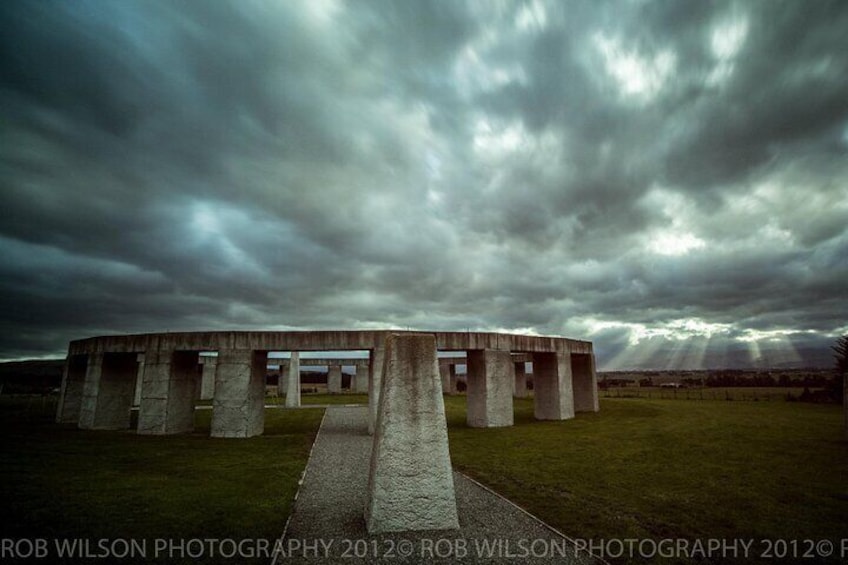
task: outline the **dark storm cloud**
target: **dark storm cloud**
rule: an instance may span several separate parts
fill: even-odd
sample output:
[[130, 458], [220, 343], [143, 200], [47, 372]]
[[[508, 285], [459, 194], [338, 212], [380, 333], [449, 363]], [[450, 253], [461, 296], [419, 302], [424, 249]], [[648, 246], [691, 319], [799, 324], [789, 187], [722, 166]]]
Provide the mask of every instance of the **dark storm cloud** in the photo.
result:
[[798, 349], [820, 346], [846, 329], [843, 282], [848, 274], [848, 12], [843, 3], [375, 2], [352, 4], [331, 1], [294, 3], [234, 2], [7, 2], [0, 5], [0, 105], [0, 191], [0, 297], [4, 318], [0, 358], [59, 353], [69, 339], [98, 333], [229, 328], [412, 327], [442, 329], [502, 329], [593, 338], [604, 366], [707, 364], [747, 345], [785, 340]]

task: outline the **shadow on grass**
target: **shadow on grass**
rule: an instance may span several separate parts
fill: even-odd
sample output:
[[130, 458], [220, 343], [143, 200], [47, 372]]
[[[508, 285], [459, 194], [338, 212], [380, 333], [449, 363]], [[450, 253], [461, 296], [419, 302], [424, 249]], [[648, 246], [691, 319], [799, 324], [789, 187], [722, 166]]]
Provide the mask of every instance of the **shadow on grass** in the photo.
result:
[[[74, 426], [53, 424], [47, 419], [15, 419], [15, 410], [3, 410], [0, 437], [0, 498], [3, 502], [4, 521], [0, 529], [1, 538], [89, 539], [93, 545], [100, 539], [147, 540], [148, 562], [156, 539], [176, 540], [197, 538], [269, 540], [271, 544], [282, 532], [324, 410], [266, 410], [266, 435], [248, 439], [220, 439], [208, 437], [211, 410], [196, 411], [196, 431], [192, 434], [172, 436], [139, 436], [131, 431], [81, 431]], [[170, 563], [234, 563], [232, 559], [180, 559], [178, 555], [159, 560]], [[237, 562], [269, 562], [266, 558]]]

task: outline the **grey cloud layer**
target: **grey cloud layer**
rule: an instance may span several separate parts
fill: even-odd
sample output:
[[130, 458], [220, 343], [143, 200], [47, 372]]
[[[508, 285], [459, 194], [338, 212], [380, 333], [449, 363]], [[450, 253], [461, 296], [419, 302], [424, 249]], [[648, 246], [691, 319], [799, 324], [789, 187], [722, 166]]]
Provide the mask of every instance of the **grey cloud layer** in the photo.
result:
[[793, 330], [806, 347], [820, 346], [847, 327], [844, 284], [848, 268], [848, 10], [843, 2], [647, 3], [543, 2], [376, 2], [352, 4], [331, 2], [230, 2], [7, 2], [0, 5], [0, 100], [4, 114], [1, 133], [0, 302], [4, 311], [0, 358], [60, 353], [68, 339], [97, 333], [208, 328], [405, 326], [441, 329], [517, 329], [593, 338], [601, 355], [616, 356], [642, 327], [677, 328], [675, 319], [727, 325], [711, 352], [755, 331]]

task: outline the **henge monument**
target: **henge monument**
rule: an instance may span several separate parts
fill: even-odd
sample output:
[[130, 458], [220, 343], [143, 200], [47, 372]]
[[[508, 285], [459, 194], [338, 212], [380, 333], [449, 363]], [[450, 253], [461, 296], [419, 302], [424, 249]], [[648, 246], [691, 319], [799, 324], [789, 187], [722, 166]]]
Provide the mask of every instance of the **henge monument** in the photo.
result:
[[[84, 429], [129, 429], [134, 398], [140, 389], [138, 433], [158, 435], [192, 432], [196, 398], [210, 395], [213, 402], [211, 436], [244, 438], [262, 434], [264, 427], [264, 390], [270, 352], [292, 352], [288, 367], [286, 406], [300, 406], [300, 397], [300, 352], [368, 351], [366, 386], [365, 363], [356, 366], [356, 390], [369, 392], [369, 432], [375, 432], [388, 335], [421, 334], [393, 330], [353, 331], [248, 332], [187, 332], [94, 337], [70, 342], [56, 421], [75, 424]], [[562, 420], [574, 417], [575, 412], [598, 410], [598, 393], [592, 342], [555, 337], [476, 332], [425, 332], [432, 337], [432, 352], [466, 352], [467, 358], [438, 358], [435, 371], [441, 373], [444, 392], [456, 393], [455, 364], [468, 364], [467, 394], [469, 427], [512, 426], [513, 397], [526, 393], [526, 376], [517, 366], [526, 361], [533, 362], [535, 418], [542, 420]], [[214, 388], [207, 380], [214, 373]], [[207, 374], [206, 386], [201, 382], [203, 373]]]

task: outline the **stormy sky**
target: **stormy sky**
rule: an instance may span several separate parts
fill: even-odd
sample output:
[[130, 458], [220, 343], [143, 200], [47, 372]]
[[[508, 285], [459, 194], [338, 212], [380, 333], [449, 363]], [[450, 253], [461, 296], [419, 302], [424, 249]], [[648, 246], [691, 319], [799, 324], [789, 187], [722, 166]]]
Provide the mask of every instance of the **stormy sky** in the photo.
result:
[[848, 324], [848, 3], [834, 2], [579, 1], [531, 2], [284, 1], [11, 1], [0, 2], [0, 320], [0, 359], [62, 356], [70, 339], [106, 334], [189, 330], [399, 328], [553, 334], [593, 340], [601, 369], [829, 364], [827, 348]]

